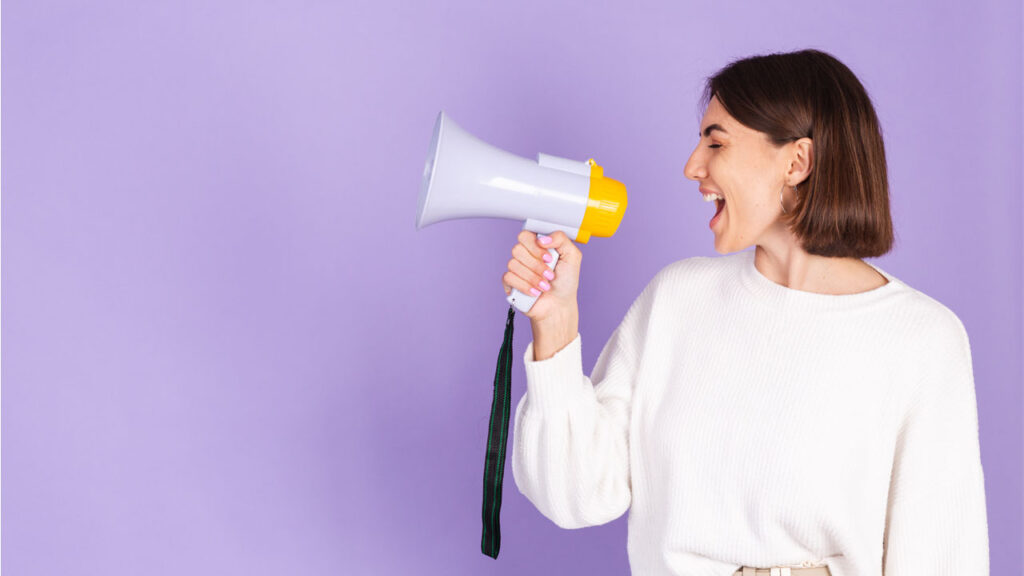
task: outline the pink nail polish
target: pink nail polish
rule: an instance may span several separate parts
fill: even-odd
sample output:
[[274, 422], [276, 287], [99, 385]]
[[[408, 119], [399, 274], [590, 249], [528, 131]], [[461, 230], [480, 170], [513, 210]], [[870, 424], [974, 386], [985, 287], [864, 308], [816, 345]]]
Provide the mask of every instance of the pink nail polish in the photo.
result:
[[550, 270], [546, 270], [543, 272], [543, 276], [549, 280], [553, 280], [554, 276], [553, 272]]
[[539, 242], [543, 245], [547, 245], [547, 244], [551, 243], [552, 239], [550, 237], [544, 236], [539, 238]]
[[531, 287], [530, 289], [530, 293], [535, 296], [539, 296], [541, 293], [538, 289]]
[[542, 257], [544, 261], [549, 263], [553, 260], [552, 256], [548, 253], [544, 253]]
[[547, 282], [542, 280], [542, 281], [538, 282], [542, 290], [546, 291], [550, 290], [550, 286]]

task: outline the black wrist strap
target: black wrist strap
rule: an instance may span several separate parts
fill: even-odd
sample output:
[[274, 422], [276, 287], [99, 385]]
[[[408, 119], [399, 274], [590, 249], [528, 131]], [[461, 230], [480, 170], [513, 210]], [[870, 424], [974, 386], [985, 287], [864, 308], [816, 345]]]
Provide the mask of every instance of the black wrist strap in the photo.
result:
[[500, 549], [500, 511], [502, 499], [502, 488], [510, 410], [510, 399], [513, 331], [515, 310], [514, 306], [509, 307], [503, 341], [499, 353], [494, 381], [484, 475], [482, 520], [483, 526], [481, 549], [484, 554], [496, 559]]

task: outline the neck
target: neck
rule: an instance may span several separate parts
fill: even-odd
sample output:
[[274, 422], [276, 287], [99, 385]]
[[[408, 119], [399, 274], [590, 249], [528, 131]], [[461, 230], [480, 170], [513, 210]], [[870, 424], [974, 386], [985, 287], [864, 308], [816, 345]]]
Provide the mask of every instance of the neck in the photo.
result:
[[756, 245], [755, 266], [761, 274], [776, 283], [792, 289], [815, 293], [840, 295], [867, 291], [885, 284], [889, 281], [867, 264], [856, 258], [834, 258], [809, 254], [792, 241], [787, 243], [764, 243]]

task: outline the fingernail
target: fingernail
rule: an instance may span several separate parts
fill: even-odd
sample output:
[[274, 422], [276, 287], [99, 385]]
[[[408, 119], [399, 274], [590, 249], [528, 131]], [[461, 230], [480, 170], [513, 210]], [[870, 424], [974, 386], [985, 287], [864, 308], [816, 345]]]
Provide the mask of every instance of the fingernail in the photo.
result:
[[530, 289], [530, 293], [535, 296], [539, 296], [541, 293], [538, 289], [531, 287]]
[[543, 272], [543, 276], [549, 280], [553, 280], [554, 276], [553, 272], [550, 270], [546, 270]]
[[545, 291], [546, 291], [550, 290], [550, 286], [547, 282], [543, 280], [539, 282], [540, 287]]
[[544, 261], [549, 263], [553, 260], [552, 256], [548, 253], [544, 253], [542, 257]]
[[551, 243], [552, 239], [550, 237], [544, 236], [539, 238], [539, 242], [543, 245], [547, 245], [547, 244]]

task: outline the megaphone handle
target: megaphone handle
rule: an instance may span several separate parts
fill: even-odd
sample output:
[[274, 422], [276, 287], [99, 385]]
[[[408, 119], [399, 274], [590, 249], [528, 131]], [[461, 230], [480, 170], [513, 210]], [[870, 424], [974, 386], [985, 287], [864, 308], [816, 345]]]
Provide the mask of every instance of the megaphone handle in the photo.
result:
[[[514, 288], [511, 293], [506, 298], [508, 302], [521, 312], [525, 313], [529, 311], [539, 296], [535, 296], [523, 293]], [[549, 248], [548, 251], [552, 258], [551, 262], [548, 263], [548, 268], [554, 270], [559, 257], [558, 251], [553, 248]]]

